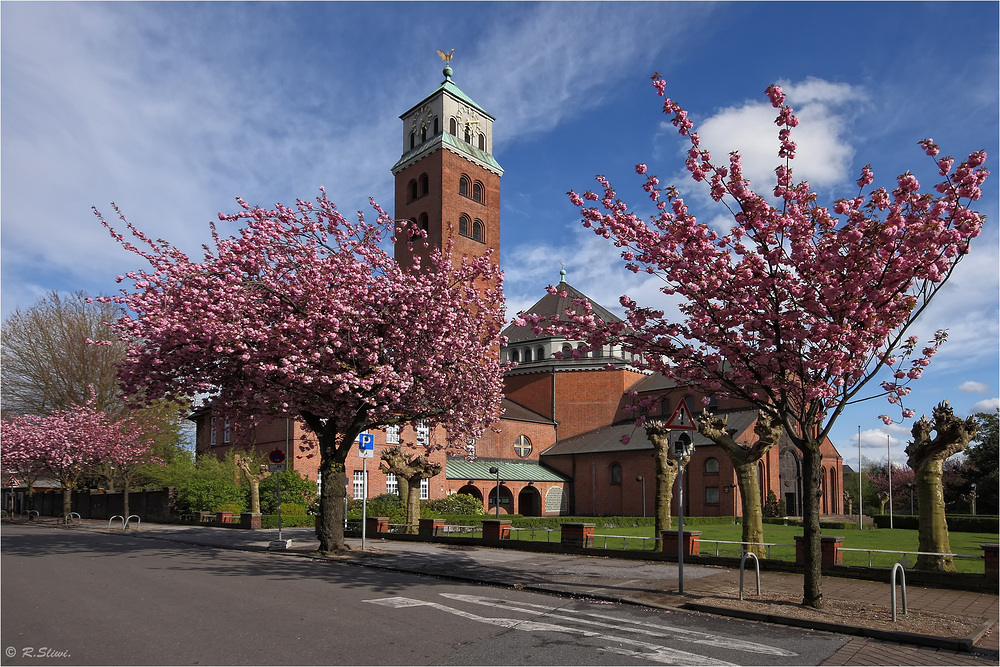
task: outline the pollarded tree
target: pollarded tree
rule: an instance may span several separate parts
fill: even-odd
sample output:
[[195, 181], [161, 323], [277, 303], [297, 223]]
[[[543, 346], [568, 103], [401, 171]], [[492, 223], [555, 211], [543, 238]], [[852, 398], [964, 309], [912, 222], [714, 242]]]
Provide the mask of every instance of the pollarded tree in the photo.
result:
[[745, 543], [744, 550], [761, 558], [765, 556], [763, 528], [763, 500], [758, 471], [758, 464], [774, 446], [778, 444], [783, 430], [781, 425], [775, 421], [771, 415], [763, 412], [757, 419], [755, 426], [756, 442], [748, 446], [736, 442], [727, 426], [726, 418], [703, 413], [697, 420], [700, 432], [722, 448], [733, 462], [743, 509], [742, 532], [741, 540]]
[[[957, 165], [930, 140], [920, 142], [927, 154], [933, 158], [942, 178], [931, 193], [921, 193], [918, 179], [909, 172], [898, 177], [894, 189], [870, 188], [875, 179], [870, 165], [863, 168], [856, 193], [825, 208], [806, 182], [795, 183], [790, 166], [796, 148], [790, 134], [798, 123], [779, 86], [770, 86], [766, 92], [777, 112], [779, 155], [773, 205], [744, 179], [740, 154], [731, 153], [727, 164], [716, 163], [702, 145], [687, 112], [669, 98], [662, 108], [690, 144], [685, 166], [695, 181], [705, 183], [713, 199], [729, 209], [735, 224], [723, 234], [693, 215], [675, 188], [663, 189], [642, 163], [635, 168], [657, 210], [647, 222], [631, 211], [604, 177], [597, 177], [604, 193], [569, 193], [572, 202], [581, 209], [584, 225], [617, 244], [629, 270], [660, 276], [664, 294], [681, 298], [682, 322], [624, 296], [625, 322], [599, 322], [583, 302], [560, 328], [566, 337], [585, 340], [590, 347], [617, 344], [640, 357], [642, 366], [664, 373], [679, 383], [746, 401], [780, 425], [803, 455], [804, 531], [807, 545], [803, 603], [822, 607], [819, 511], [821, 492], [820, 446], [843, 411], [854, 401], [882, 394], [898, 405], [944, 339], [943, 331], [918, 355], [917, 338], [907, 332], [954, 271], [984, 222], [969, 206], [981, 196], [986, 154], [979, 150]], [[652, 81], [662, 97], [666, 83], [655, 74]]]
[[659, 421], [648, 421], [644, 426], [647, 437], [653, 445], [655, 481], [654, 531], [658, 545], [661, 538], [661, 531], [671, 529], [671, 504], [673, 487], [680, 471], [680, 467], [687, 464], [689, 457], [676, 457], [670, 455], [669, 430]]
[[921, 553], [914, 567], [918, 569], [945, 571], [956, 571], [951, 555], [929, 555], [934, 554], [950, 554], [951, 550], [945, 514], [944, 491], [942, 481], [944, 460], [964, 450], [977, 433], [978, 424], [974, 416], [964, 420], [955, 416], [946, 400], [932, 409], [933, 422], [923, 415], [914, 425], [911, 432], [913, 439], [906, 448], [907, 464], [914, 472], [919, 502], [918, 535], [918, 548]]
[[429, 460], [425, 454], [419, 451], [405, 450], [400, 444], [382, 451], [379, 468], [382, 472], [394, 474], [402, 482], [399, 486], [399, 493], [401, 501], [406, 510], [406, 532], [415, 535], [418, 531], [420, 515], [420, 491], [421, 481], [425, 478], [429, 479], [440, 473], [442, 469], [441, 464]]
[[224, 239], [212, 225], [213, 245], [198, 262], [164, 242], [154, 242], [119, 215], [137, 242], [128, 241], [101, 218], [118, 242], [150, 262], [151, 269], [126, 276], [135, 286], [114, 298], [131, 312], [113, 326], [130, 347], [120, 376], [125, 392], [151, 399], [163, 396], [213, 394], [213, 410], [233, 416], [299, 417], [315, 435], [322, 480], [320, 550], [344, 549], [343, 520], [346, 481], [344, 463], [358, 434], [369, 428], [425, 420], [429, 427], [441, 426], [447, 435], [437, 447], [453, 445], [462, 449], [499, 418], [503, 371], [496, 351], [504, 318], [502, 274], [490, 256], [453, 262], [449, 250], [432, 252], [428, 260], [405, 271], [380, 246], [386, 234], [407, 234], [409, 243], [420, 243], [422, 232], [397, 226], [375, 203], [376, 223], [347, 221], [322, 192], [315, 203], [300, 200], [295, 207], [252, 208], [240, 199], [241, 211], [219, 219], [243, 225], [238, 234]]

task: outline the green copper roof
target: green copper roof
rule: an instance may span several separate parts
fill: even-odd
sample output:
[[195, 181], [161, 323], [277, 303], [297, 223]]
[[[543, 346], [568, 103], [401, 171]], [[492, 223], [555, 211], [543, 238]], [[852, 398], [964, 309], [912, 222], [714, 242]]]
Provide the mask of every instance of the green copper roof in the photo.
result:
[[460, 480], [495, 480], [497, 476], [488, 470], [492, 467], [498, 467], [501, 481], [567, 482], [569, 478], [554, 470], [543, 466], [536, 461], [520, 461], [477, 459], [470, 462], [463, 458], [449, 457], [446, 461], [446, 478]]
[[454, 152], [464, 155], [480, 163], [486, 168], [500, 175], [504, 174], [503, 169], [491, 154], [485, 152], [446, 132], [442, 133], [404, 153], [391, 169], [391, 173], [395, 173], [405, 165], [413, 162], [424, 155], [446, 147]]

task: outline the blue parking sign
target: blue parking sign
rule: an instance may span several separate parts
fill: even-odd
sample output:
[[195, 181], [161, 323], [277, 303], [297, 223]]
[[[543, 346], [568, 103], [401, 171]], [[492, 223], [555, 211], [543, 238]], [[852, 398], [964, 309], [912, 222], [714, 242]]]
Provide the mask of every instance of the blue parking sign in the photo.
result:
[[374, 452], [374, 435], [369, 433], [363, 433], [359, 435], [359, 458], [373, 458]]

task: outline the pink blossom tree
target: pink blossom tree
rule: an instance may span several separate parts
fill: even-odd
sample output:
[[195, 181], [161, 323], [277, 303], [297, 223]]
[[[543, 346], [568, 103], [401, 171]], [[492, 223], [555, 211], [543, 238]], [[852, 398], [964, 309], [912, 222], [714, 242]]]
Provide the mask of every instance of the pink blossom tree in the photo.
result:
[[10, 448], [15, 453], [11, 464], [49, 473], [60, 481], [63, 494], [63, 516], [68, 516], [72, 509], [72, 490], [83, 475], [103, 460], [107, 450], [107, 416], [89, 403], [81, 406], [75, 406], [43, 416], [25, 415], [17, 417], [7, 422], [4, 427], [4, 449]]
[[[807, 548], [803, 603], [821, 608], [819, 501], [821, 492], [820, 445], [850, 403], [880, 395], [899, 406], [946, 336], [942, 331], [922, 349], [909, 329], [949, 278], [984, 222], [969, 205], [981, 196], [986, 154], [978, 150], [958, 165], [929, 139], [920, 144], [935, 162], [941, 178], [930, 193], [922, 192], [914, 174], [899, 175], [893, 189], [873, 188], [874, 172], [868, 164], [863, 168], [856, 193], [823, 207], [808, 183], [793, 181], [791, 165], [796, 149], [791, 132], [799, 123], [779, 86], [770, 86], [766, 92], [777, 113], [779, 163], [771, 200], [754, 190], [744, 177], [739, 153], [731, 153], [727, 163], [716, 162], [702, 144], [687, 111], [667, 97], [662, 108], [690, 144], [685, 165], [692, 178], [709, 189], [712, 199], [730, 210], [734, 225], [722, 233], [696, 218], [674, 187], [664, 189], [642, 163], [635, 168], [656, 211], [647, 221], [624, 204], [605, 177], [597, 176], [602, 192], [569, 193], [572, 203], [580, 208], [584, 226], [619, 246], [628, 269], [660, 276], [664, 295], [680, 297], [681, 322], [623, 296], [625, 322], [608, 324], [592, 316], [589, 303], [578, 303], [568, 322], [549, 325], [567, 337], [585, 340], [591, 349], [615, 343], [640, 356], [643, 367], [663, 372], [680, 383], [744, 400], [780, 424], [803, 455], [805, 533]], [[666, 83], [655, 74], [652, 83], [663, 97]], [[540, 328], [547, 325], [539, 318], [523, 317]], [[904, 407], [902, 417], [914, 414]]]
[[491, 257], [452, 259], [450, 248], [429, 253], [429, 258], [404, 271], [380, 245], [387, 234], [406, 234], [409, 243], [422, 243], [421, 232], [399, 226], [373, 202], [378, 219], [372, 224], [359, 212], [357, 223], [344, 218], [322, 192], [315, 202], [299, 200], [295, 207], [253, 208], [238, 199], [241, 210], [220, 220], [243, 225], [236, 235], [224, 239], [212, 225], [213, 245], [198, 262], [166, 243], [152, 241], [116, 211], [137, 242], [128, 241], [101, 217], [117, 241], [150, 262], [151, 269], [126, 275], [135, 287], [114, 298], [135, 315], [124, 315], [113, 327], [130, 345], [120, 377], [126, 393], [150, 399], [164, 396], [213, 394], [213, 410], [236, 417], [300, 417], [316, 436], [322, 480], [320, 550], [343, 550], [343, 517], [346, 483], [344, 462], [358, 434], [367, 428], [420, 421], [442, 428], [447, 436], [426, 447], [456, 447], [461, 451], [499, 417], [503, 371], [496, 351], [504, 318], [502, 274]]
[[102, 434], [105, 444], [103, 455], [104, 462], [108, 465], [110, 474], [122, 482], [123, 514], [127, 519], [130, 515], [129, 494], [131, 489], [143, 476], [148, 471], [150, 466], [163, 466], [163, 461], [153, 453], [154, 439], [151, 432], [152, 425], [144, 422], [135, 414], [116, 420], [106, 417], [103, 424]]

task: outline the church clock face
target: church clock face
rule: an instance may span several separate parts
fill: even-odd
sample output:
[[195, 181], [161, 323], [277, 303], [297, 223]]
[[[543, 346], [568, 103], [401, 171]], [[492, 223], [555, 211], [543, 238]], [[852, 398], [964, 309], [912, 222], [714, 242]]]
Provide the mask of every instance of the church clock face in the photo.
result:
[[414, 131], [422, 130], [428, 128], [432, 123], [434, 116], [433, 112], [429, 106], [423, 106], [416, 114], [413, 119], [411, 127]]

